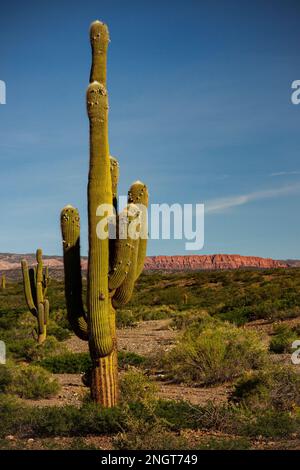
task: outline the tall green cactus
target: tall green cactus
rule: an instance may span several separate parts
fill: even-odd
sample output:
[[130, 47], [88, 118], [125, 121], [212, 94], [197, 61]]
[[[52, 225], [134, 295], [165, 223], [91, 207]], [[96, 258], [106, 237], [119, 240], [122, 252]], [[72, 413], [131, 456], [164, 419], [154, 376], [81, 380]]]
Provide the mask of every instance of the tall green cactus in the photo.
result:
[[6, 288], [6, 277], [5, 272], [3, 275], [2, 273], [1, 282], [1, 286], [2, 290], [5, 290]]
[[48, 318], [49, 318], [49, 302], [46, 296], [49, 283], [49, 276], [48, 267], [43, 270], [42, 250], [38, 249], [36, 252], [36, 256], [37, 264], [36, 268], [28, 268], [28, 264], [25, 259], [21, 262], [23, 277], [24, 292], [26, 301], [29, 309], [36, 318], [37, 320], [37, 339], [40, 344], [44, 342], [46, 338]]
[[[90, 84], [87, 90], [87, 109], [90, 125], [90, 161], [88, 183], [88, 212], [89, 248], [87, 282], [87, 313], [83, 306], [80, 255], [80, 220], [78, 210], [68, 205], [61, 211], [61, 226], [63, 242], [65, 280], [65, 292], [68, 317], [74, 331], [78, 337], [89, 342], [89, 349], [93, 364], [90, 377], [91, 395], [94, 401], [105, 407], [116, 406], [118, 399], [118, 377], [115, 308], [124, 304], [130, 300], [135, 282], [143, 269], [147, 239], [147, 222], [141, 209], [148, 206], [148, 191], [145, 185], [137, 180], [131, 187], [128, 194], [128, 206], [116, 218], [115, 223], [109, 224], [107, 216], [98, 212], [99, 207], [106, 204], [117, 212], [117, 190], [119, 167], [117, 160], [109, 155], [108, 132], [108, 98], [106, 88], [106, 59], [109, 36], [107, 25], [95, 20], [90, 27], [90, 37], [92, 49], [92, 64], [90, 76]], [[115, 239], [111, 237], [99, 237], [98, 231], [99, 223], [108, 231], [116, 229], [117, 235], [123, 233]], [[130, 236], [130, 226], [134, 221], [138, 229], [138, 236]]]

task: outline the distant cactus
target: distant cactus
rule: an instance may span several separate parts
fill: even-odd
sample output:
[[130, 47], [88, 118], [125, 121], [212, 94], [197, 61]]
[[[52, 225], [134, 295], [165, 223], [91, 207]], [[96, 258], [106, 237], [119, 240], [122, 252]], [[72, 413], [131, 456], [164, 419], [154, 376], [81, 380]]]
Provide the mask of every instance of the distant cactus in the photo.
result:
[[[89, 86], [87, 90], [87, 108], [90, 124], [90, 163], [88, 183], [88, 203], [89, 249], [87, 284], [87, 314], [84, 309], [82, 298], [82, 283], [80, 259], [80, 220], [78, 210], [68, 205], [61, 211], [61, 225], [63, 242], [66, 304], [70, 324], [79, 338], [89, 341], [89, 347], [93, 365], [90, 374], [91, 395], [94, 401], [105, 407], [117, 405], [118, 396], [117, 340], [116, 335], [115, 308], [124, 304], [130, 300], [136, 279], [142, 272], [146, 250], [146, 220], [142, 213], [141, 207], [148, 207], [148, 191], [145, 185], [137, 180], [131, 187], [128, 194], [128, 204], [125, 210], [117, 216], [116, 223], [111, 225], [103, 215], [98, 215], [97, 210], [102, 204], [108, 204], [117, 211], [117, 190], [119, 167], [117, 160], [109, 156], [108, 133], [108, 98], [106, 88], [106, 55], [109, 38], [108, 27], [104, 24], [97, 21], [91, 24], [90, 35], [92, 50], [92, 63]], [[102, 220], [107, 230], [122, 227], [123, 237], [102, 239], [97, 236], [97, 227]], [[140, 236], [135, 239], [129, 236], [129, 225], [134, 221], [138, 223]]]
[[4, 273], [1, 278], [1, 289], [4, 290], [6, 289], [6, 276]]
[[23, 277], [24, 292], [26, 301], [29, 309], [36, 318], [37, 320], [37, 339], [40, 344], [44, 342], [46, 338], [48, 318], [49, 318], [49, 302], [46, 296], [49, 283], [49, 276], [48, 267], [46, 267], [44, 272], [42, 257], [42, 250], [38, 249], [36, 252], [36, 256], [37, 264], [36, 268], [32, 268], [28, 269], [28, 264], [25, 259], [21, 262]]

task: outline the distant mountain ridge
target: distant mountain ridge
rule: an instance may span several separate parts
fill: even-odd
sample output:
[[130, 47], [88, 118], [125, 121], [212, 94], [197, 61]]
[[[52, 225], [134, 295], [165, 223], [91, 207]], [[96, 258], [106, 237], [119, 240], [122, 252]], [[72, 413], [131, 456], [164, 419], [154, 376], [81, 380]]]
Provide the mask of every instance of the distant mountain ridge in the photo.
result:
[[[151, 256], [146, 258], [145, 267], [145, 271], [190, 271], [213, 270], [222, 270], [246, 268], [261, 269], [296, 267], [300, 267], [300, 260], [277, 260], [253, 256], [245, 256], [234, 254], [214, 254], [212, 255], [198, 255], [166, 256]], [[0, 272], [6, 272], [11, 277], [15, 278], [20, 277], [20, 263], [22, 259], [26, 258], [30, 266], [35, 264], [35, 254], [22, 254], [0, 253]], [[44, 264], [48, 265], [55, 277], [62, 277], [63, 273], [63, 261], [61, 256], [48, 256], [44, 255]], [[82, 257], [82, 269], [84, 273], [87, 268], [87, 257]]]

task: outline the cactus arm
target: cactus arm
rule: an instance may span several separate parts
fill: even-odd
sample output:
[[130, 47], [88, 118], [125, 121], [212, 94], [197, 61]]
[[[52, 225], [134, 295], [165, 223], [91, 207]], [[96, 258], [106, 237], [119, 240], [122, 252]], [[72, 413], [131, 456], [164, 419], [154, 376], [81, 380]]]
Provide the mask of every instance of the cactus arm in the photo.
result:
[[46, 334], [45, 328], [46, 330], [45, 321], [45, 312], [44, 305], [41, 303], [39, 303], [38, 306], [38, 313], [37, 317], [38, 323], [38, 342], [41, 343], [45, 340]]
[[109, 242], [108, 237], [99, 237], [96, 230], [99, 222], [103, 222], [104, 216], [96, 216], [98, 208], [104, 204], [111, 205], [112, 199], [112, 191], [108, 142], [108, 99], [105, 87], [96, 81], [88, 86], [87, 95], [87, 108], [90, 124], [90, 165], [88, 187], [88, 212], [89, 234], [88, 281], [87, 297], [89, 332], [89, 344], [92, 357], [97, 358], [106, 356], [113, 350], [113, 344], [109, 321], [110, 301], [108, 287], [109, 257]]
[[116, 289], [121, 286], [125, 279], [128, 273], [129, 267], [131, 263], [131, 253], [133, 246], [128, 240], [116, 240], [115, 250], [116, 256], [113, 267], [109, 275], [109, 290], [112, 291]]
[[135, 284], [138, 254], [139, 239], [131, 241], [132, 246], [130, 263], [128, 271], [127, 271], [125, 279], [121, 285], [116, 291], [113, 297], [112, 303], [114, 308], [122, 306], [129, 302], [131, 298]]
[[28, 265], [26, 260], [22, 260], [21, 265], [22, 267], [23, 281], [25, 298], [30, 312], [37, 316], [37, 310], [35, 306], [34, 300], [32, 295], [31, 282], [30, 278], [29, 273]]
[[43, 283], [44, 293], [44, 297], [46, 297], [47, 292], [50, 281], [49, 274], [49, 268], [47, 265], [45, 268], [45, 271], [43, 275]]
[[105, 86], [106, 86], [106, 72], [107, 50], [108, 45], [109, 41], [109, 34], [107, 26], [103, 23], [97, 20], [92, 23], [90, 29], [90, 39], [92, 50], [92, 63], [90, 77], [90, 83], [97, 81]]
[[35, 268], [29, 268], [29, 276], [31, 288], [32, 297], [33, 299], [34, 305], [36, 305], [36, 272]]
[[139, 181], [135, 181], [131, 186], [128, 193], [128, 202], [137, 205], [141, 212], [140, 237], [139, 245], [138, 250], [136, 272], [136, 279], [139, 277], [143, 270], [146, 255], [148, 236], [148, 219], [147, 215], [148, 201], [149, 199], [147, 186]]
[[126, 207], [118, 217], [117, 229], [118, 233], [117, 234], [118, 238], [115, 240], [113, 266], [111, 271], [109, 274], [109, 289], [114, 290], [121, 286], [128, 274], [132, 260], [133, 255], [132, 251], [135, 246], [128, 233], [129, 224], [140, 215], [137, 207], [132, 204]]
[[42, 254], [42, 250], [38, 249], [36, 253], [37, 266], [36, 271], [36, 297], [38, 307], [39, 305], [44, 303], [44, 299], [43, 278], [43, 273]]
[[82, 279], [81, 272], [80, 249], [80, 219], [78, 210], [70, 206], [66, 206], [61, 213], [61, 227], [63, 242], [64, 275], [65, 277], [65, 294], [68, 319], [75, 334], [80, 338], [84, 340], [88, 340], [87, 325], [85, 318], [86, 316], [83, 305], [82, 298]]
[[44, 321], [45, 329], [48, 323], [49, 317], [49, 313], [50, 307], [48, 299], [47, 298], [44, 302]]
[[[119, 175], [119, 165], [117, 159], [111, 156], [110, 157], [110, 168], [112, 187], [112, 194], [114, 211], [114, 215], [113, 220], [110, 221], [109, 226], [109, 262], [110, 270], [114, 269], [114, 261], [116, 250], [117, 250], [116, 245], [117, 241], [115, 237], [115, 231], [117, 230], [118, 218], [118, 209], [117, 190]], [[110, 234], [113, 233], [113, 236]]]

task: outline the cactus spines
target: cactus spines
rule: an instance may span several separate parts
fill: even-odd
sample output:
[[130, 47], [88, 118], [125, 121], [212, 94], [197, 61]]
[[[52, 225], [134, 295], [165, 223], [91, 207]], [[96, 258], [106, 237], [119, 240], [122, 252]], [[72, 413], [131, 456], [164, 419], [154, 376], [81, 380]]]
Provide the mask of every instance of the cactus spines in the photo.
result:
[[[84, 311], [82, 300], [82, 287], [80, 261], [80, 223], [78, 210], [68, 205], [61, 211], [61, 224], [63, 243], [65, 278], [65, 292], [69, 320], [75, 333], [82, 339], [88, 339], [90, 353], [92, 360], [92, 368], [89, 374], [89, 380], [85, 379], [91, 386], [91, 396], [96, 402], [105, 407], [116, 406], [118, 398], [117, 340], [116, 335], [115, 308], [129, 301], [137, 278], [141, 272], [145, 257], [147, 240], [140, 238], [147, 230], [140, 205], [148, 205], [148, 192], [146, 186], [140, 182], [134, 183], [129, 190], [127, 207], [119, 215], [117, 211], [117, 188], [119, 176], [119, 165], [117, 159], [110, 156], [108, 138], [108, 97], [106, 87], [106, 55], [109, 38], [108, 27], [104, 24], [98, 21], [91, 24], [90, 35], [92, 50], [92, 64], [88, 89], [86, 94], [88, 115], [90, 126], [90, 151], [88, 185], [88, 218], [89, 240], [87, 283], [87, 312]], [[110, 234], [113, 227], [117, 237], [100, 237], [97, 230], [100, 223], [104, 228], [104, 232]], [[113, 216], [113, 224], [100, 208], [109, 207]], [[131, 233], [133, 224], [137, 228], [135, 237]]]
[[90, 39], [92, 50], [92, 63], [90, 77], [90, 84], [94, 81], [98, 81], [99, 83], [106, 84], [106, 67], [107, 49], [109, 41], [109, 32], [106, 24], [102, 23], [98, 19], [91, 24], [90, 29]]
[[28, 268], [28, 264], [25, 259], [21, 262], [23, 277], [24, 292], [26, 301], [29, 309], [36, 318], [37, 320], [37, 333], [38, 343], [43, 343], [46, 338], [46, 333], [49, 314], [49, 302], [46, 296], [49, 283], [49, 279], [48, 266], [44, 271], [43, 267], [42, 254], [42, 250], [38, 249], [36, 252], [36, 256], [37, 264], [36, 268]]

